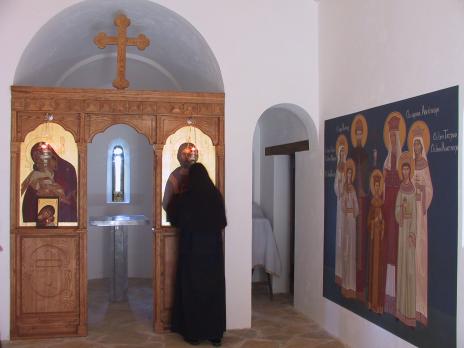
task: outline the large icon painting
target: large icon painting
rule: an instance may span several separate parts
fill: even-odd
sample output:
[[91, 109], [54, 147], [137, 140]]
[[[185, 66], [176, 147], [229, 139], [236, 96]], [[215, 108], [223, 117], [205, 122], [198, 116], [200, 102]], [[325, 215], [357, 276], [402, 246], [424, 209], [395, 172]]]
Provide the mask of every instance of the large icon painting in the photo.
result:
[[325, 228], [324, 251], [324, 296], [420, 347], [456, 347], [457, 226], [458, 220], [458, 87], [454, 87], [325, 121]]
[[53, 214], [56, 218], [52, 226], [78, 226], [77, 213], [78, 185], [77, 175], [78, 163], [78, 150], [73, 136], [59, 125], [54, 123], [47, 123], [39, 126], [28, 134], [21, 145], [20, 178], [20, 204], [19, 208], [20, 226], [43, 226], [40, 212], [42, 199], [56, 199], [58, 203]]
[[188, 186], [188, 169], [191, 163], [200, 162], [205, 166], [212, 181], [215, 182], [216, 168], [216, 155], [215, 148], [210, 138], [198, 128], [191, 126], [186, 126], [178, 130], [167, 138], [166, 143], [163, 149], [162, 160], [162, 221], [162, 226], [170, 226], [166, 214], [166, 209], [173, 194], [179, 193], [185, 191]]

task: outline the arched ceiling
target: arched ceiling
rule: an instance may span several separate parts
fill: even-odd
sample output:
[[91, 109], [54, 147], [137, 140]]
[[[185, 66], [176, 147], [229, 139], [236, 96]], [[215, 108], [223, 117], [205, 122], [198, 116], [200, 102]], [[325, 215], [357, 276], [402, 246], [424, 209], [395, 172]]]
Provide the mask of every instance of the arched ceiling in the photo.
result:
[[[257, 123], [257, 127], [259, 127], [264, 131], [272, 135], [270, 138], [272, 139], [273, 145], [280, 145], [309, 139], [309, 134], [301, 118], [310, 117], [304, 110], [293, 104], [278, 104], [280, 105], [275, 105], [269, 108], [262, 114]], [[271, 144], [267, 144], [266, 146], [271, 146]]]
[[130, 81], [130, 89], [170, 90], [208, 92], [224, 92], [220, 69], [215, 57], [204, 38], [189, 22], [171, 10], [147, 0], [88, 0], [65, 9], [47, 22], [35, 35], [23, 53], [17, 68], [14, 81], [15, 85], [112, 88], [111, 84], [116, 75], [116, 46], [108, 46], [104, 49], [97, 48], [92, 39], [102, 31], [112, 36], [116, 34], [116, 28], [113, 23], [114, 16], [121, 12], [130, 18], [131, 24], [128, 29], [128, 37], [134, 37], [141, 33], [145, 34], [150, 40], [150, 46], [143, 51], [139, 51], [136, 47], [128, 47], [127, 52], [126, 78]]

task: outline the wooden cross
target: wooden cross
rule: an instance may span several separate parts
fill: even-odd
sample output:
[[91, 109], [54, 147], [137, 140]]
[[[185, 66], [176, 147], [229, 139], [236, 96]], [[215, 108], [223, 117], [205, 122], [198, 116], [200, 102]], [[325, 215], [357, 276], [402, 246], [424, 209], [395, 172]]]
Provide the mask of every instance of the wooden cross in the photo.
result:
[[117, 75], [112, 84], [116, 89], [126, 89], [129, 85], [129, 81], [125, 79], [126, 57], [126, 46], [137, 46], [138, 50], [143, 50], [150, 45], [150, 40], [143, 34], [138, 35], [136, 38], [127, 38], [127, 27], [130, 26], [130, 19], [123, 14], [120, 14], [114, 19], [114, 23], [117, 28], [117, 36], [109, 36], [105, 33], [101, 32], [94, 38], [94, 42], [98, 47], [102, 49], [106, 47], [106, 45], [117, 45]]

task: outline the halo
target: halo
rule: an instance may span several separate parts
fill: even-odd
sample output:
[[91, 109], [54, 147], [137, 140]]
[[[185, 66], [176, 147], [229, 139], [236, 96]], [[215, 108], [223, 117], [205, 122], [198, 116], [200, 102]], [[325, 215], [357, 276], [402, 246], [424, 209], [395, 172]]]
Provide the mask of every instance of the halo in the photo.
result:
[[345, 154], [349, 153], [348, 152], [348, 142], [346, 137], [344, 134], [340, 134], [337, 139], [336, 144], [336, 152], [337, 160], [338, 162], [339, 149], [340, 145], [344, 143], [346, 148], [345, 149]]
[[401, 154], [399, 159], [398, 162], [398, 167], [397, 169], [400, 179], [403, 180], [402, 171], [402, 169], [403, 163], [408, 162], [410, 165], [411, 170], [410, 175], [411, 180], [414, 175], [415, 168], [414, 167], [414, 163], [412, 155], [412, 153], [408, 151], [406, 151]]
[[412, 154], [414, 150], [413, 145], [414, 135], [415, 131], [419, 128], [423, 130], [423, 137], [422, 135], [424, 149], [425, 153], [428, 153], [430, 146], [430, 131], [428, 126], [424, 121], [420, 120], [414, 122], [410, 128], [408, 135], [408, 149]]
[[381, 177], [380, 182], [381, 193], [383, 192], [384, 182], [384, 178], [382, 173], [379, 169], [375, 169], [372, 173], [370, 177], [369, 184], [370, 182], [370, 189], [373, 196], [374, 194], [374, 176], [376, 176], [376, 175]]
[[356, 175], [356, 167], [354, 161], [352, 159], [348, 159], [346, 162], [345, 171], [345, 177], [348, 169], [352, 169], [352, 181], [353, 183]]
[[359, 118], [362, 122], [363, 128], [363, 133], [361, 143], [363, 148], [365, 145], [367, 140], [368, 130], [367, 122], [365, 118], [362, 114], [357, 114], [354, 118], [351, 125], [351, 140], [353, 147], [356, 147], [356, 145], [355, 124]]
[[406, 137], [406, 124], [404, 118], [400, 112], [395, 111], [390, 113], [389, 113], [385, 121], [384, 126], [383, 134], [385, 147], [390, 151], [391, 149], [390, 139], [389, 132], [389, 128], [388, 123], [390, 119], [394, 116], [396, 116], [400, 118], [399, 128], [400, 138], [400, 148], [402, 148], [404, 144]]

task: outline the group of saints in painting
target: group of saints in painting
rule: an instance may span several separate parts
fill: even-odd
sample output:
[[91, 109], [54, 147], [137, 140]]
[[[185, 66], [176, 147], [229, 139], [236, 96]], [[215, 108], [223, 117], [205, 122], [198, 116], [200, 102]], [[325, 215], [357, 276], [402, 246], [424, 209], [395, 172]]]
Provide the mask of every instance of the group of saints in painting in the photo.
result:
[[421, 120], [415, 121], [407, 131], [405, 120], [400, 112], [391, 112], [385, 119], [383, 133], [384, 144], [388, 152], [383, 164], [377, 165], [377, 150], [373, 151], [372, 164], [365, 148], [368, 131], [367, 121], [361, 113], [355, 116], [351, 125], [351, 148], [345, 134], [339, 134], [336, 143], [337, 166], [334, 183], [334, 188], [337, 199], [335, 264], [335, 282], [340, 287], [341, 295], [346, 298], [358, 300], [366, 304], [369, 310], [379, 314], [390, 313], [407, 326], [415, 327], [417, 322], [427, 326], [428, 312], [428, 238], [427, 213], [433, 197], [433, 187], [427, 157], [430, 146], [430, 132], [426, 123]]

